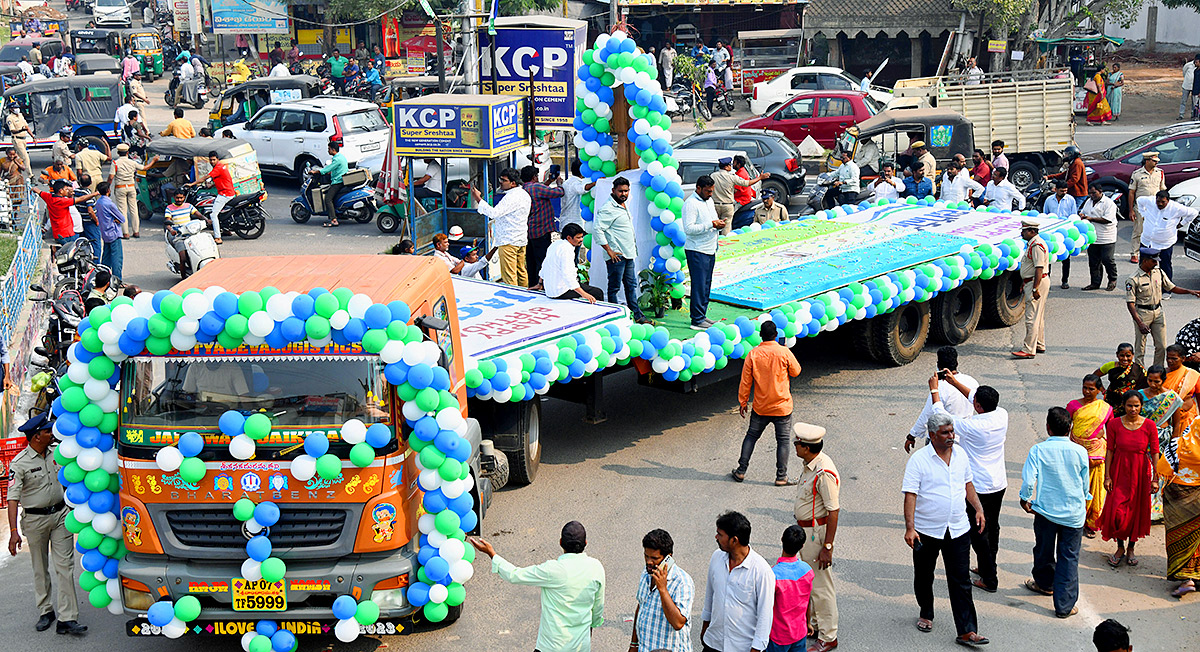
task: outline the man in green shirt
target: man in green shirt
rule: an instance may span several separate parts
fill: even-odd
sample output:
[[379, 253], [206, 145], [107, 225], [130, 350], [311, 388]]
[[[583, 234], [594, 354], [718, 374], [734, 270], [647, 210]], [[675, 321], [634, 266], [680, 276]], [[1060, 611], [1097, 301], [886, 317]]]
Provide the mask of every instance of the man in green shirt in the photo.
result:
[[476, 549], [492, 558], [492, 570], [509, 583], [541, 587], [541, 617], [535, 649], [539, 652], [591, 652], [591, 631], [603, 623], [605, 573], [600, 562], [584, 553], [586, 545], [586, 530], [578, 521], [571, 521], [563, 527], [559, 543], [565, 554], [532, 567], [519, 568], [498, 555], [491, 544], [477, 537], [469, 537], [469, 541]]
[[344, 72], [345, 68], [348, 63], [348, 59], [340, 55], [339, 50], [335, 47], [333, 50], [333, 55], [329, 58], [330, 72], [335, 88], [340, 92], [344, 92], [345, 83]]
[[327, 227], [337, 227], [338, 223], [335, 208], [335, 200], [343, 189], [343, 176], [348, 170], [348, 163], [346, 157], [340, 153], [341, 144], [331, 139], [328, 146], [328, 151], [332, 158], [328, 164], [319, 171], [323, 174], [328, 174], [330, 178], [330, 184], [325, 193], [324, 201], [327, 215], [327, 219], [322, 226]]
[[630, 183], [625, 177], [617, 177], [613, 182], [610, 200], [599, 209], [594, 218], [595, 231], [593, 235], [593, 242], [604, 250], [606, 256], [607, 288], [607, 298], [610, 303], [617, 303], [619, 290], [623, 284], [627, 302], [636, 323], [648, 323], [638, 304], [635, 263], [637, 252], [632, 219], [626, 205], [630, 192]]

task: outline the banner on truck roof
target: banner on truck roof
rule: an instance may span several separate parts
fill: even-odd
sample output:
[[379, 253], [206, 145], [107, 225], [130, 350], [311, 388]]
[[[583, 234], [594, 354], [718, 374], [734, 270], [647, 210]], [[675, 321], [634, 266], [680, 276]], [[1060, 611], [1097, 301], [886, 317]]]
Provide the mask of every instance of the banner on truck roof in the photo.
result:
[[[570, 128], [574, 120], [576, 100], [577, 71], [582, 64], [582, 54], [586, 47], [586, 23], [577, 20], [579, 27], [567, 29], [560, 27], [497, 27], [494, 36], [489, 36], [487, 28], [480, 29], [481, 56], [479, 61], [482, 92], [531, 97], [534, 107], [536, 128], [549, 129]], [[493, 88], [490, 42], [495, 41], [496, 67], [496, 89]], [[530, 91], [531, 80], [533, 84], [532, 95]]]
[[[997, 244], [1006, 239], [1020, 239], [1021, 214], [1014, 213], [995, 213], [983, 211], [917, 206], [902, 204], [891, 204], [860, 211], [832, 220], [839, 223], [865, 223], [910, 228], [916, 230], [970, 238], [979, 243]], [[1044, 214], [1040, 218], [1043, 232], [1056, 229], [1073, 221]]]
[[211, 0], [212, 24], [213, 32], [217, 34], [235, 34], [253, 32], [280, 34], [290, 34], [290, 28], [287, 9], [287, 3], [282, 0]]

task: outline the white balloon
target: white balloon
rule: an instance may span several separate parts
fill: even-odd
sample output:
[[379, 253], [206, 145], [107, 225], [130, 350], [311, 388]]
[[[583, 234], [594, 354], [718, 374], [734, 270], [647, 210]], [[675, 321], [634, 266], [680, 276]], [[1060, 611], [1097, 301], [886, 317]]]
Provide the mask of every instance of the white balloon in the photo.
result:
[[242, 649], [246, 652], [249, 652], [250, 641], [254, 639], [258, 635], [256, 630], [251, 629], [242, 636], [240, 641]]
[[169, 473], [176, 471], [180, 466], [183, 460], [183, 456], [179, 449], [173, 446], [169, 446], [161, 449], [156, 453], [155, 457], [158, 468], [163, 471]]
[[235, 459], [242, 460], [247, 460], [254, 456], [256, 448], [255, 442], [248, 436], [244, 434], [239, 434], [232, 438], [228, 446], [230, 453]]
[[604, 48], [607, 42], [611, 36], [606, 33], [602, 33], [597, 36], [595, 41], [594, 46], [597, 50]]
[[86, 396], [93, 402], [97, 402], [104, 398], [112, 391], [106, 379], [102, 379], [90, 378], [83, 383], [83, 389]]
[[182, 351], [188, 351], [196, 347], [197, 341], [194, 334], [188, 334], [178, 329], [171, 333], [169, 340], [172, 346], [175, 350]]
[[185, 623], [176, 617], [172, 619], [169, 623], [161, 628], [161, 632], [166, 638], [173, 639], [179, 638], [186, 632], [187, 626]]
[[66, 374], [69, 379], [78, 384], [85, 384], [91, 377], [88, 364], [80, 362], [74, 362], [69, 365]]
[[463, 542], [457, 539], [450, 538], [438, 548], [438, 555], [447, 561], [452, 563], [462, 559], [465, 553], [465, 547]]
[[142, 291], [133, 297], [133, 306], [139, 316], [148, 319], [153, 316], [156, 312], [153, 305], [153, 293], [146, 291]]
[[403, 362], [410, 367], [420, 364], [424, 358], [424, 352], [419, 342], [411, 342], [405, 345], [405, 349], [402, 358]]
[[405, 348], [405, 343], [395, 340], [389, 340], [382, 349], [379, 354], [381, 360], [386, 364], [398, 362], [402, 359]]
[[252, 517], [252, 518], [247, 521], [245, 525], [247, 531], [252, 534], [255, 534], [262, 530], [264, 526]]
[[661, 374], [666, 372], [670, 367], [670, 365], [668, 361], [661, 358], [656, 358], [652, 360], [652, 368], [654, 372]]
[[260, 337], [264, 337], [270, 334], [274, 328], [275, 322], [267, 312], [259, 311], [252, 314], [248, 320], [248, 329], [250, 334]]
[[672, 370], [678, 372], [682, 371], [687, 366], [687, 362], [685, 361], [684, 356], [677, 356], [670, 359], [667, 366]]
[[115, 362], [120, 362], [128, 357], [120, 349], [119, 344], [115, 343], [105, 343], [103, 346], [103, 353]]
[[120, 581], [114, 577], [106, 581], [106, 590], [109, 596], [114, 600], [119, 600], [121, 589]]
[[441, 429], [450, 430], [456, 429], [460, 424], [464, 423], [464, 419], [458, 409], [447, 407], [438, 412], [436, 416], [436, 421]]
[[423, 491], [431, 492], [446, 485], [445, 481], [441, 477], [437, 469], [425, 469], [420, 472], [418, 476], [418, 484]]
[[429, 600], [434, 603], [441, 604], [448, 598], [448, 589], [446, 586], [439, 584], [433, 584], [429, 590]]
[[114, 615], [119, 615], [123, 614], [124, 610], [119, 598], [115, 598], [109, 604], [106, 608], [108, 612]]
[[341, 429], [341, 438], [347, 443], [353, 445], [365, 441], [366, 427], [364, 423], [358, 419], [350, 419], [344, 423]]
[[339, 620], [335, 626], [334, 631], [335, 635], [339, 641], [347, 643], [356, 640], [360, 632], [360, 625], [354, 618]]
[[291, 465], [291, 473], [299, 482], [306, 482], [312, 478], [316, 472], [316, 458], [308, 455], [300, 455], [293, 459]]
[[586, 152], [589, 156], [597, 156], [600, 150], [600, 146], [598, 142], [594, 141], [589, 141], [584, 148]]
[[111, 532], [113, 528], [119, 525], [116, 516], [110, 512], [96, 514], [90, 523], [96, 532], [104, 534]]
[[93, 574], [96, 579], [101, 581], [105, 581], [109, 579], [106, 574], [103, 573], [103, 569], [99, 569], [101, 570], [94, 571]]
[[[649, 133], [651, 129], [651, 125], [644, 117], [635, 121], [633, 127], [636, 133], [640, 135], [644, 135]], [[656, 160], [655, 163], [659, 163], [660, 168], [662, 163]]]
[[348, 323], [350, 319], [350, 315], [347, 310], [339, 309], [330, 316], [329, 321], [332, 328], [340, 330], [344, 328]]
[[473, 567], [471, 562], [461, 559], [450, 564], [450, 568], [449, 572], [451, 579], [455, 582], [462, 584], [469, 580], [473, 575]]
[[102, 343], [108, 344], [117, 342], [123, 330], [110, 321], [103, 324], [98, 328], [97, 334]]
[[673, 273], [679, 271], [682, 267], [682, 265], [678, 259], [673, 257], [665, 259], [665, 266], [668, 271]]
[[458, 498], [463, 492], [457, 481], [451, 482], [444, 482], [441, 488], [443, 494], [448, 498], [452, 500]]
[[218, 296], [226, 291], [224, 288], [218, 285], [213, 285], [204, 289], [202, 293], [210, 303]]
[[602, 160], [607, 161], [615, 160], [615, 152], [612, 146], [605, 145], [601, 147], [598, 155]]
[[103, 461], [103, 455], [101, 451], [94, 447], [82, 449], [76, 458], [76, 462], [81, 469], [89, 472], [100, 468]]
[[423, 534], [429, 535], [431, 533], [436, 531], [435, 520], [435, 515], [426, 513], [419, 517], [417, 525], [419, 531]]
[[600, 104], [600, 99], [598, 95], [589, 91], [583, 97], [585, 106], [589, 108], [594, 108]]
[[188, 335], [195, 335], [199, 330], [199, 324], [198, 320], [185, 317], [177, 320], [174, 332], [181, 332]]
[[402, 404], [402, 414], [407, 421], [416, 421], [425, 416], [425, 412], [418, 407], [415, 401], [409, 401]]
[[94, 511], [90, 509], [90, 508], [86, 502], [85, 502], [74, 507], [73, 512], [77, 520], [82, 523], [89, 523], [94, 519], [96, 515]]
[[578, 149], [583, 149], [587, 142], [581, 133], [577, 133], [573, 139], [574, 146]]
[[103, 453], [103, 460], [100, 468], [109, 473], [116, 473], [118, 470], [118, 457], [115, 447], [108, 450]]
[[96, 403], [105, 413], [116, 412], [119, 407], [120, 399], [119, 392], [114, 391], [110, 391]]
[[585, 374], [589, 374], [595, 372], [599, 367], [599, 363], [596, 358], [593, 358], [584, 364], [584, 370]]
[[493, 392], [491, 398], [498, 403], [506, 403], [510, 401], [512, 397], [512, 390], [510, 386], [501, 391]]
[[421, 343], [423, 351], [423, 362], [428, 365], [437, 367], [442, 354], [441, 349], [435, 341], [425, 341]]
[[347, 305], [347, 311], [352, 318], [363, 318], [366, 312], [373, 304], [372, 299], [367, 295], [359, 293], [352, 296]]
[[427, 536], [430, 545], [436, 548], [440, 548], [447, 540], [447, 536], [436, 530], [435, 531], [428, 533]]
[[252, 581], [257, 581], [262, 579], [261, 570], [261, 563], [250, 558], [248, 558], [242, 562], [240, 570], [242, 578]]
[[261, 345], [265, 342], [265, 338], [261, 336], [257, 336], [249, 333], [243, 337], [243, 341], [246, 346], [252, 347]]
[[211, 301], [201, 293], [193, 293], [184, 297], [182, 306], [185, 315], [191, 319], [198, 320], [206, 314], [211, 308]]
[[276, 294], [267, 299], [265, 306], [267, 316], [274, 322], [280, 322], [292, 315], [291, 310], [291, 299], [284, 294]]
[[131, 304], [122, 304], [112, 308], [111, 313], [111, 322], [115, 324], [120, 330], [124, 331], [130, 321], [138, 316], [136, 309]]
[[65, 436], [60, 438], [60, 442], [57, 449], [66, 459], [73, 459], [77, 457], [82, 450], [74, 436]]

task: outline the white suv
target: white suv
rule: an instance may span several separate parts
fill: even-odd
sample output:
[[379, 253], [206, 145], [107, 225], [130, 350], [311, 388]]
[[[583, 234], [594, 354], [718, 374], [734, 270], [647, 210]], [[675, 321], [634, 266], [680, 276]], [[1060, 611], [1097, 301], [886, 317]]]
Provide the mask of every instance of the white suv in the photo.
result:
[[121, 26], [128, 27], [132, 26], [131, 10], [125, 0], [97, 0], [92, 9], [94, 23], [97, 27], [106, 26]]
[[265, 172], [283, 174], [299, 177], [308, 163], [322, 165], [330, 159], [327, 148], [332, 137], [344, 143], [341, 152], [350, 164], [369, 169], [373, 173], [380, 171], [390, 136], [390, 127], [378, 106], [366, 101], [337, 97], [318, 97], [273, 104], [264, 107], [247, 122], [227, 127], [234, 136], [254, 144], [260, 168]]

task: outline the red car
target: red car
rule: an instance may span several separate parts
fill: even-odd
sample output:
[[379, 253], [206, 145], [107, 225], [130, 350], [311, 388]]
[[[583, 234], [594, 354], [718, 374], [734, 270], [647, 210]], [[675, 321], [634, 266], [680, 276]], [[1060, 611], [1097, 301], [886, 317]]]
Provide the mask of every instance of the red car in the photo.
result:
[[857, 91], [818, 91], [800, 94], [767, 114], [741, 122], [736, 126], [743, 129], [769, 129], [783, 132], [793, 143], [800, 144], [807, 136], [811, 136], [823, 147], [832, 148], [838, 138], [847, 128], [878, 113], [883, 108], [865, 93]]
[[1097, 185], [1116, 202], [1122, 215], [1130, 215], [1126, 205], [1128, 186], [1132, 173], [1142, 166], [1142, 152], [1157, 151], [1160, 157], [1158, 167], [1164, 171], [1166, 186], [1170, 188], [1182, 181], [1196, 177], [1200, 170], [1200, 122], [1182, 122], [1152, 131], [1103, 151], [1084, 154], [1084, 161], [1089, 185]]

